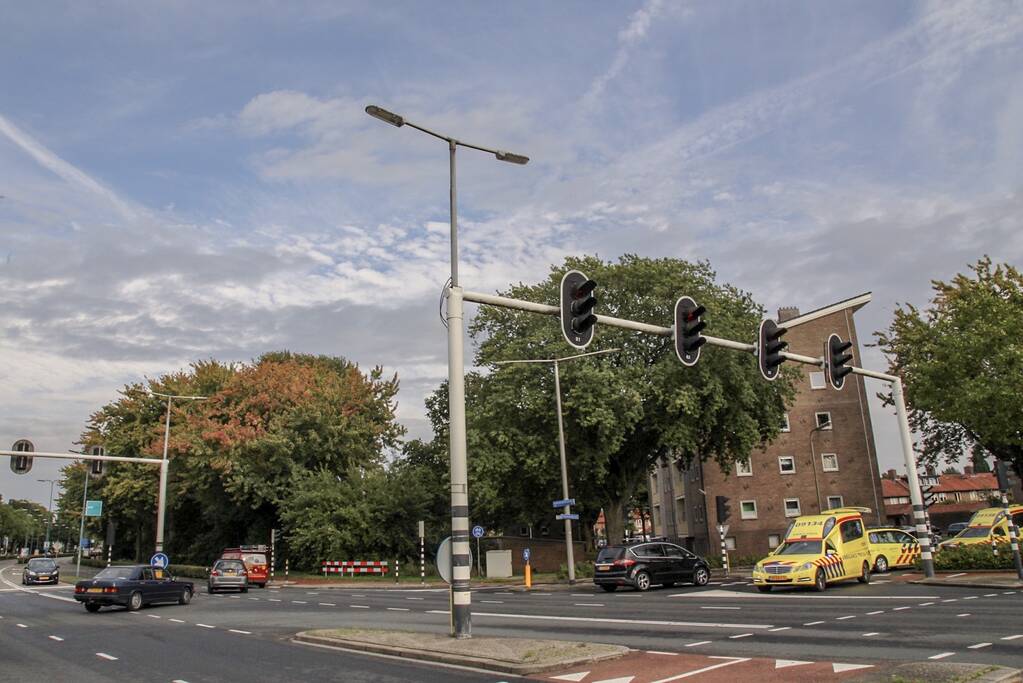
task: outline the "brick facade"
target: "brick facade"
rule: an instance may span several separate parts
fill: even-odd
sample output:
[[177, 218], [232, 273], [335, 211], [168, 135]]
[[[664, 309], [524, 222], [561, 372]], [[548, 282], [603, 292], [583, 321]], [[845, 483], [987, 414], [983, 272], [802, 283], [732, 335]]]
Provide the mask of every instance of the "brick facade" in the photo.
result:
[[[798, 393], [787, 414], [788, 428], [768, 448], [753, 453], [748, 467], [724, 474], [714, 462], [697, 463], [684, 472], [672, 463], [663, 464], [651, 475], [650, 486], [655, 534], [675, 538], [701, 554], [719, 553], [715, 496], [727, 496], [731, 512], [727, 537], [737, 556], [763, 556], [779, 541], [793, 518], [839, 505], [868, 507], [874, 512], [866, 517], [869, 524], [884, 523], [884, 508], [864, 379], [854, 375], [847, 376], [844, 389], [814, 388], [811, 383], [824, 385], [823, 372], [810, 366], [786, 363], [799, 369]], [[789, 328], [785, 338], [792, 353], [821, 357], [826, 339], [832, 332], [853, 343], [854, 364], [860, 365], [859, 345], [852, 314], [869, 300], [869, 294], [800, 316], [794, 309], [779, 310], [780, 324]], [[818, 421], [829, 417], [829, 426], [818, 429]], [[744, 510], [744, 501], [751, 509]]]

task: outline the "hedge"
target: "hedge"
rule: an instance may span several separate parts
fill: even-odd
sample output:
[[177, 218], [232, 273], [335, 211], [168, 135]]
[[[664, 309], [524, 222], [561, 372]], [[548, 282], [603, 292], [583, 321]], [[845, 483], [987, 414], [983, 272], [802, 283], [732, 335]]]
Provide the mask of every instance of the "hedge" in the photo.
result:
[[[990, 543], [978, 543], [976, 544], [965, 545], [952, 549], [943, 549], [934, 554], [934, 564], [936, 569], [943, 570], [997, 569], [1014, 570], [1014, 563], [1011, 549], [1008, 543], [998, 545], [998, 554], [994, 555]], [[916, 566], [920, 566], [919, 560]]]

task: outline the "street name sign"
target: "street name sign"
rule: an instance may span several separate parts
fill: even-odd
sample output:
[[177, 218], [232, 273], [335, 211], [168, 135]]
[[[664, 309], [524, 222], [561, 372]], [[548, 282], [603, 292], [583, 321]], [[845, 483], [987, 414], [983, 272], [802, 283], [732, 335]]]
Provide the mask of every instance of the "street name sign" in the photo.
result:
[[579, 515], [575, 513], [569, 514], [559, 514], [555, 516], [557, 520], [579, 520]]
[[570, 498], [566, 499], [553, 501], [553, 508], [562, 508], [568, 506], [574, 506], [576, 503], [575, 499]]

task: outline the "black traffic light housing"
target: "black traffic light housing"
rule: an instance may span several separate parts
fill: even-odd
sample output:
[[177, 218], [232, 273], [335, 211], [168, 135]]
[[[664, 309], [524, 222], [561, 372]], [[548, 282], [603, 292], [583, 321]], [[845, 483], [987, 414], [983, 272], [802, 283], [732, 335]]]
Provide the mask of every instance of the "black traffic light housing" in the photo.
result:
[[690, 367], [695, 365], [699, 359], [700, 347], [705, 344], [707, 340], [701, 333], [706, 326], [706, 322], [702, 320], [702, 316], [706, 311], [705, 307], [697, 304], [693, 298], [684, 295], [678, 299], [675, 306], [674, 327], [675, 345], [676, 353], [683, 364]]
[[717, 520], [717, 524], [726, 524], [730, 518], [731, 512], [729, 501], [729, 497], [719, 495], [715, 497]]
[[[87, 463], [89, 474], [98, 477], [103, 475], [105, 462], [97, 460], [89, 460]], [[105, 449], [101, 446], [92, 446], [89, 450], [89, 455], [105, 455]]]
[[773, 320], [767, 319], [761, 322], [757, 350], [759, 367], [762, 375], [765, 379], [773, 381], [779, 375], [779, 367], [785, 360], [781, 353], [789, 344], [780, 338], [787, 332], [786, 328], [778, 326]]
[[573, 270], [566, 273], [563, 277], [560, 290], [560, 303], [562, 331], [567, 342], [572, 346], [581, 350], [586, 348], [592, 340], [597, 316], [592, 312], [598, 300], [592, 295], [597, 283], [578, 271]]
[[[11, 456], [10, 463], [11, 470], [17, 474], [26, 474], [32, 469], [33, 459], [30, 455], [19, 455], [17, 456]], [[20, 439], [12, 445], [11, 450], [26, 453], [34, 452], [34, 446], [31, 441], [24, 439]]]
[[853, 371], [852, 367], [846, 364], [853, 359], [853, 354], [845, 353], [854, 346], [851, 341], [843, 342], [837, 334], [831, 334], [825, 345], [825, 372], [831, 386], [837, 390], [841, 390], [844, 385], [845, 377]]

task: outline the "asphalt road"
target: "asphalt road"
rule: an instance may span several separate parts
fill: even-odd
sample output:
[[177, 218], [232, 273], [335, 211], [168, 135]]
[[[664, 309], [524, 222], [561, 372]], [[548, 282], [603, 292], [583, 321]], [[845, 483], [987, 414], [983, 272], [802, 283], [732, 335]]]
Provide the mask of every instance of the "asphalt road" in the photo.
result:
[[[478, 589], [473, 596], [473, 634], [478, 635], [544, 637], [623, 644], [638, 650], [714, 657], [791, 659], [853, 664], [917, 661], [1019, 665], [1023, 660], [1023, 595], [1021, 591], [920, 586], [907, 583], [907, 573], [877, 576], [869, 587], [854, 582], [836, 585], [823, 594], [786, 590], [761, 595], [744, 580], [718, 582], [703, 589], [685, 586], [638, 593], [627, 589], [608, 594], [584, 583], [569, 591], [539, 588], [527, 593], [504, 589]], [[52, 596], [48, 599], [13, 591], [0, 592], [0, 635], [22, 644], [14, 661], [23, 673], [54, 657], [84, 672], [73, 680], [114, 679], [125, 671], [124, 681], [145, 672], [150, 680], [262, 680], [271, 665], [278, 680], [501, 680], [496, 676], [431, 669], [397, 661], [313, 649], [288, 642], [289, 636], [299, 630], [345, 626], [447, 630], [448, 595], [445, 590], [305, 588], [288, 587], [213, 596], [200, 592], [189, 606], [151, 607], [134, 614], [112, 609], [89, 616], [79, 605], [52, 598], [69, 596], [68, 588], [37, 590]], [[115, 663], [97, 658], [96, 651], [120, 657]], [[0, 577], [13, 578], [10, 569], [0, 571]], [[66, 638], [58, 643], [49, 639], [50, 634]]]

